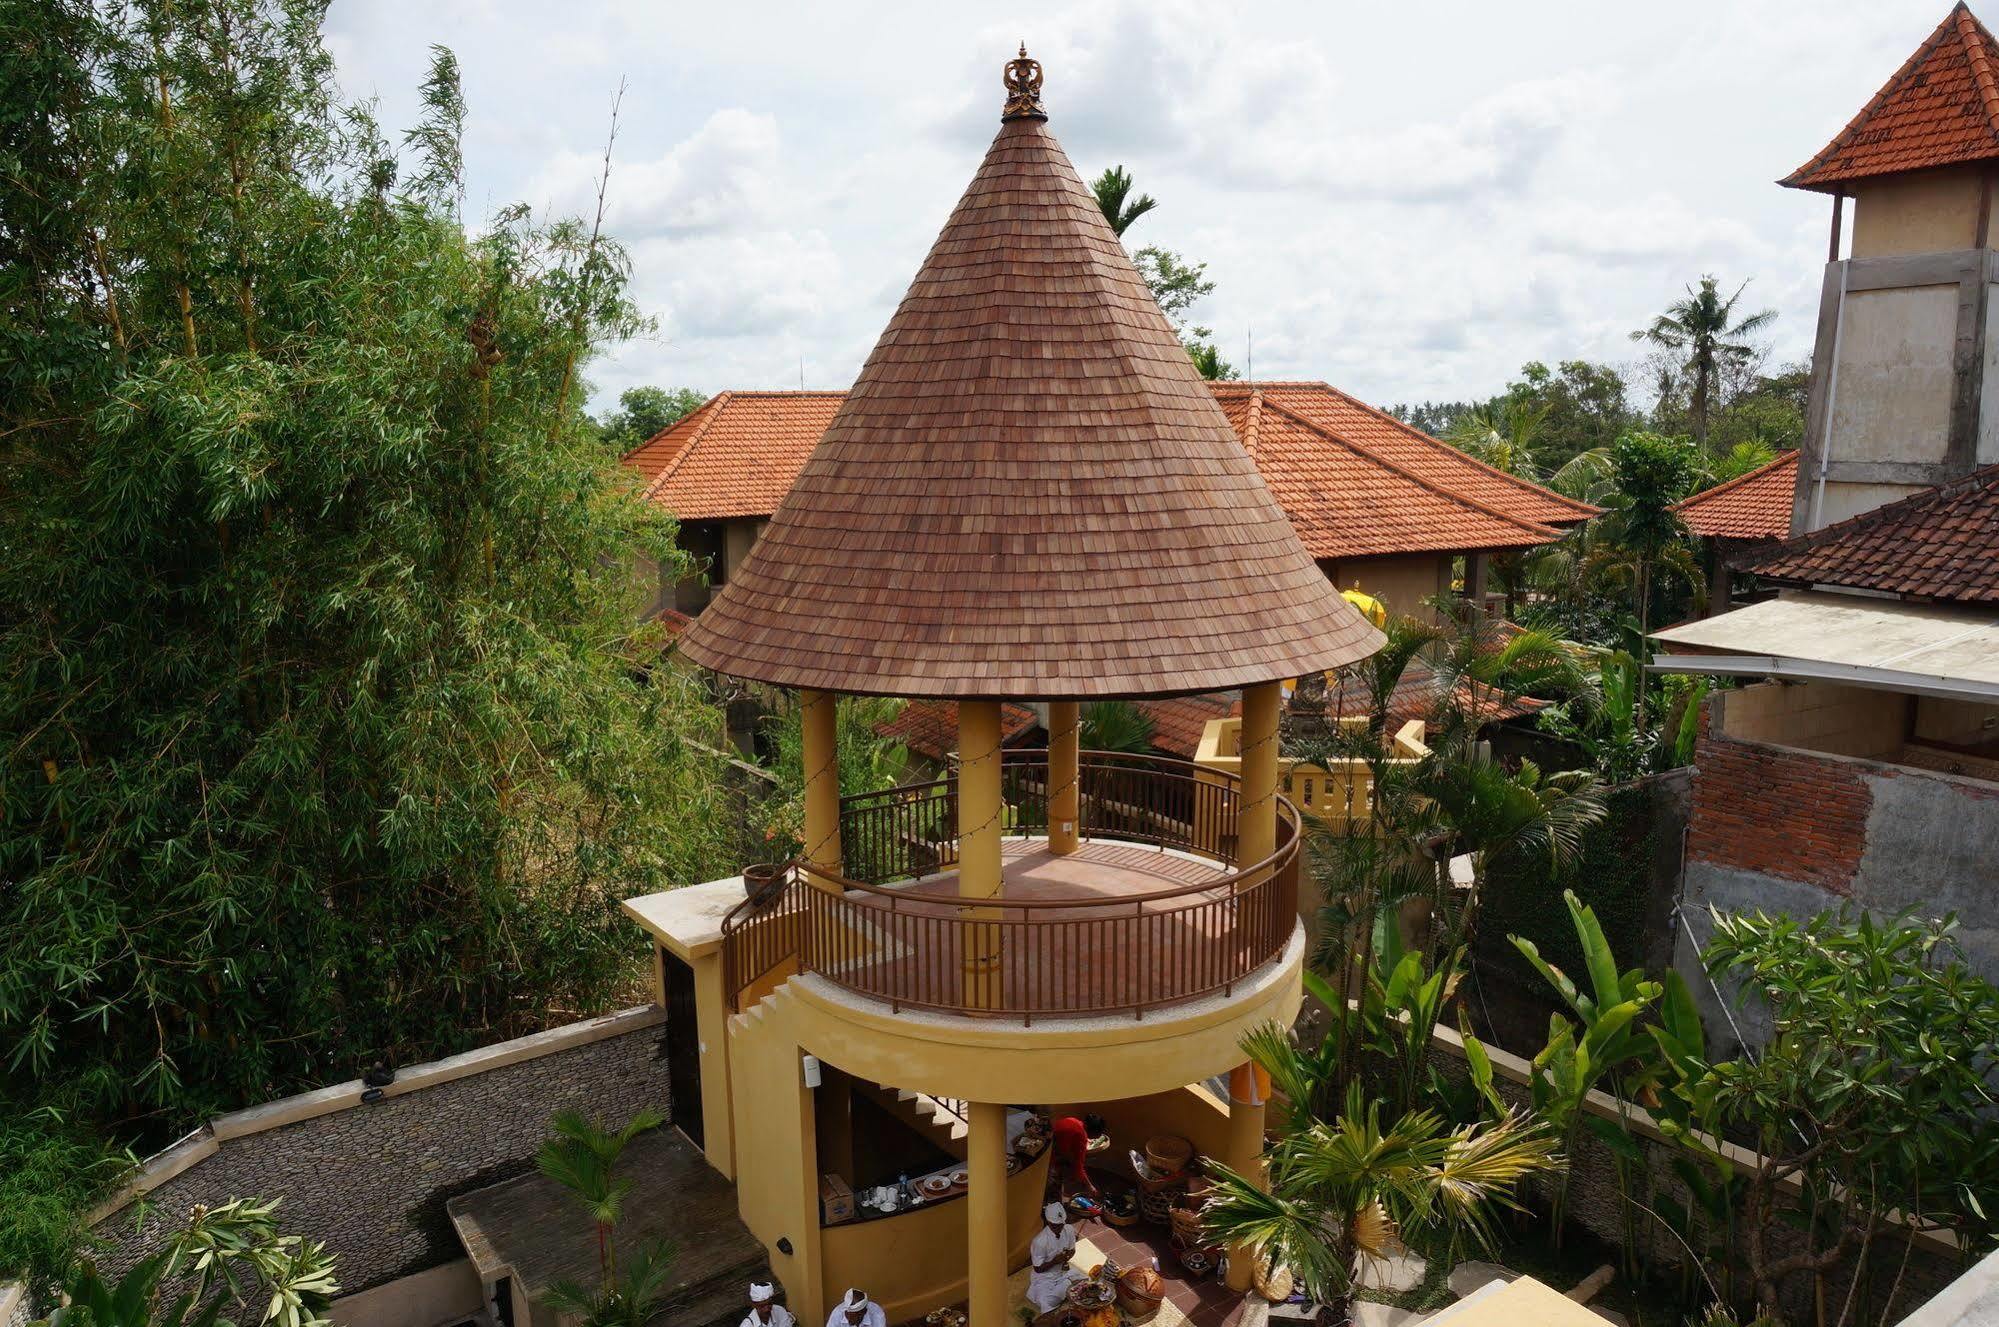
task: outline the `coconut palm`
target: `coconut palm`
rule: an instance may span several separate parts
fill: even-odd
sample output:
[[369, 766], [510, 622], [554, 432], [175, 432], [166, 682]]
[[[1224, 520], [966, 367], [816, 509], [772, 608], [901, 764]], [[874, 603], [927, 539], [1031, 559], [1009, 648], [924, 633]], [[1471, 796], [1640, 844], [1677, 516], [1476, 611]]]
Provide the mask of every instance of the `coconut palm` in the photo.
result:
[[1459, 414], [1445, 434], [1445, 440], [1468, 454], [1511, 475], [1539, 483], [1542, 477], [1534, 456], [1534, 445], [1551, 407], [1508, 396]]
[[1115, 233], [1121, 237], [1135, 220], [1157, 207], [1157, 200], [1146, 194], [1132, 195], [1133, 179], [1121, 164], [1104, 170], [1092, 183], [1092, 190], [1103, 214]]
[[1342, 1114], [1335, 1121], [1311, 1120], [1287, 1132], [1267, 1156], [1268, 1192], [1248, 1178], [1211, 1163], [1216, 1186], [1202, 1214], [1210, 1238], [1248, 1249], [1252, 1256], [1292, 1268], [1305, 1292], [1320, 1304], [1321, 1323], [1344, 1322], [1360, 1252], [1378, 1253], [1400, 1228], [1430, 1227], [1490, 1249], [1495, 1211], [1517, 1206], [1513, 1194], [1524, 1179], [1559, 1165], [1550, 1137], [1515, 1115], [1455, 1128], [1430, 1109], [1405, 1111], [1384, 1122], [1382, 1107], [1356, 1082], [1349, 1085]]
[[1777, 315], [1775, 310], [1767, 309], [1738, 317], [1735, 310], [1748, 284], [1747, 280], [1726, 300], [1719, 296], [1717, 278], [1703, 275], [1697, 287], [1688, 287], [1685, 298], [1675, 301], [1646, 328], [1630, 333], [1633, 340], [1644, 341], [1684, 355], [1683, 372], [1689, 374], [1693, 430], [1696, 441], [1705, 445], [1712, 400], [1720, 369], [1728, 362], [1742, 363], [1755, 357], [1756, 349], [1744, 339], [1767, 327]]

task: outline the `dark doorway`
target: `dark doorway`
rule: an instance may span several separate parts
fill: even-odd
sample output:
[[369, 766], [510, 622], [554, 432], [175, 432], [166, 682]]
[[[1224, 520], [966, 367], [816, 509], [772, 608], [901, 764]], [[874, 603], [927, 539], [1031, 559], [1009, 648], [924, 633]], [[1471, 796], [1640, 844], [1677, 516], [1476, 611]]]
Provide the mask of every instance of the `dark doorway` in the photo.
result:
[[666, 1040], [671, 1109], [670, 1122], [697, 1146], [704, 1146], [700, 1058], [700, 1037], [697, 1019], [694, 974], [687, 962], [662, 949], [666, 1011]]

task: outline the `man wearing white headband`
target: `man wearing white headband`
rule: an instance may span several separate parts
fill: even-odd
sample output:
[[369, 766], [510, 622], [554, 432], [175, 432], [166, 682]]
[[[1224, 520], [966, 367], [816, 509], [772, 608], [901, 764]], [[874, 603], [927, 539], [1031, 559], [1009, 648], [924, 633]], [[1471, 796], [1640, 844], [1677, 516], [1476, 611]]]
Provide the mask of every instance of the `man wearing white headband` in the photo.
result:
[[1044, 1209], [1044, 1228], [1034, 1236], [1030, 1246], [1030, 1263], [1033, 1271], [1026, 1292], [1026, 1299], [1041, 1313], [1051, 1312], [1065, 1302], [1071, 1285], [1082, 1278], [1082, 1274], [1071, 1267], [1077, 1240], [1076, 1232], [1068, 1224], [1066, 1210], [1061, 1202], [1049, 1202]]
[[849, 1288], [841, 1302], [835, 1305], [828, 1318], [827, 1327], [886, 1327], [885, 1312], [879, 1305], [872, 1302], [863, 1290], [856, 1288]]
[[785, 1307], [774, 1302], [775, 1287], [770, 1281], [751, 1283], [748, 1292], [750, 1308], [739, 1327], [796, 1327], [795, 1317]]

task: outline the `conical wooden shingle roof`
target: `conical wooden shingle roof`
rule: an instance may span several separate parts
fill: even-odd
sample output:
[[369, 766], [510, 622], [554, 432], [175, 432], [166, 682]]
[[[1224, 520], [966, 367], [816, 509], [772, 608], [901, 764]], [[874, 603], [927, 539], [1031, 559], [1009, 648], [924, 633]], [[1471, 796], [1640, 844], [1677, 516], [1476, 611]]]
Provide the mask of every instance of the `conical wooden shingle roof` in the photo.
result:
[[949, 699], [1072, 698], [1197, 693], [1261, 683], [1353, 662], [1378, 649], [1381, 635], [1341, 598], [1306, 552], [1083, 183], [1048, 129], [1035, 97], [1040, 71], [1024, 55], [1009, 67], [1010, 102], [1000, 131], [841, 407], [749, 557], [682, 639], [682, 652], [702, 666], [768, 683], [841, 692]]

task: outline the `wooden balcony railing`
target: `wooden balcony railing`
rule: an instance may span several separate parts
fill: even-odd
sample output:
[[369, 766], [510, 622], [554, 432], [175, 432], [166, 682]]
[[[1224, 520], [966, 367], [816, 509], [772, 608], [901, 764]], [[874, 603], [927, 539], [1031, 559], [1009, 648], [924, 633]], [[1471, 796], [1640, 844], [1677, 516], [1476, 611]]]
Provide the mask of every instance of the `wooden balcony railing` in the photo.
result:
[[[725, 981], [736, 1008], [744, 1007], [790, 972], [808, 971], [893, 1007], [1020, 1019], [1145, 1011], [1232, 988], [1285, 950], [1297, 918], [1299, 827], [1296, 809], [1279, 797], [1276, 851], [1258, 863], [1236, 863], [1238, 791], [1234, 777], [1166, 759], [1092, 752], [1081, 761], [1079, 809], [1083, 836], [1174, 850], [1213, 861], [1225, 874], [1200, 883], [1033, 898], [1002, 895], [977, 902], [892, 885], [953, 866], [957, 858], [955, 788], [946, 780], [843, 799], [844, 874], [792, 862], [779, 889], [756, 905], [745, 900], [723, 922]], [[1008, 752], [1003, 782], [1009, 835], [1045, 836], [1050, 775], [1045, 752]]]

